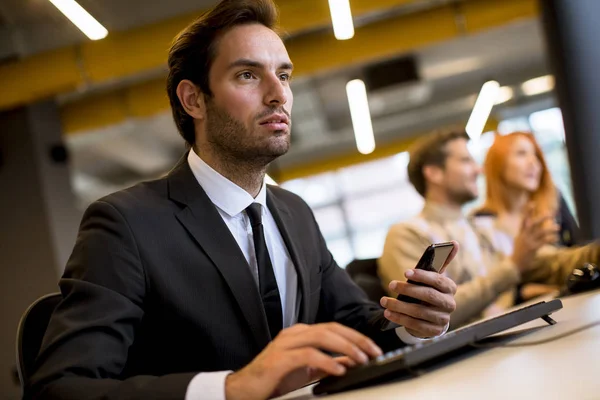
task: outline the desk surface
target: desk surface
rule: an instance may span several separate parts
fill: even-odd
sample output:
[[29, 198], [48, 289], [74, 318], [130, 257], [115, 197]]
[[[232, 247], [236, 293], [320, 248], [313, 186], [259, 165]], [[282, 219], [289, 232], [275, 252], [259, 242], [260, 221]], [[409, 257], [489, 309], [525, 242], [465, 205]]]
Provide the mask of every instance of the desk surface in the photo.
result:
[[[327, 396], [327, 400], [342, 399], [360, 400], [369, 399], [442, 399], [447, 400], [542, 399], [566, 399], [591, 400], [600, 398], [600, 325], [549, 343], [525, 347], [489, 349], [457, 362], [447, 365], [416, 378]], [[551, 315], [558, 323], [522, 337], [509, 343], [529, 342], [550, 338], [600, 320], [600, 290], [562, 299], [564, 308]], [[292, 392], [281, 399], [298, 400], [313, 399], [311, 387]], [[516, 329], [531, 328], [546, 325], [539, 318]]]

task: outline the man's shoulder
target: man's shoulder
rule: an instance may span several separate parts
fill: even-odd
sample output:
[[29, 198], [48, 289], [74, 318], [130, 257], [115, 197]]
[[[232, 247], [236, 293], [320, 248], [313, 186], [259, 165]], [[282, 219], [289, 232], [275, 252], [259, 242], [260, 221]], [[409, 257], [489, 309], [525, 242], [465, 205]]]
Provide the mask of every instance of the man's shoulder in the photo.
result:
[[417, 243], [435, 243], [444, 242], [450, 240], [446, 236], [444, 232], [439, 230], [432, 221], [430, 221], [421, 213], [394, 225], [389, 229], [388, 237], [393, 238], [401, 239], [403, 243], [410, 241]]
[[128, 188], [117, 191], [98, 199], [95, 203], [106, 203], [119, 210], [122, 214], [136, 212], [143, 212], [147, 210], [154, 210], [162, 205], [167, 204], [168, 197], [167, 180], [166, 176], [155, 180], [142, 182], [134, 185]]
[[430, 224], [420, 213], [406, 220], [397, 223], [391, 226], [390, 231], [393, 231], [397, 233], [404, 232], [412, 232], [417, 233], [426, 232], [430, 230]]

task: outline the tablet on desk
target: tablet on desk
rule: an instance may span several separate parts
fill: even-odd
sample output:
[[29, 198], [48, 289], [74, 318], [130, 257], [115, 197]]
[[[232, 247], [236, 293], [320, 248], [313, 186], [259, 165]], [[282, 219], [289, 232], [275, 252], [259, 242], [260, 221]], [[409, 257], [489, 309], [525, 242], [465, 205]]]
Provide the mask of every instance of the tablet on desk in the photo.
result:
[[538, 318], [544, 319], [547, 323], [552, 324], [557, 323], [548, 315], [562, 308], [562, 302], [558, 298], [547, 302], [543, 301], [488, 319], [483, 320], [448, 333], [443, 336], [422, 344], [401, 348], [384, 354], [373, 360], [368, 364], [349, 369], [345, 375], [340, 377], [330, 376], [323, 379], [314, 389], [314, 394], [333, 393], [348, 390], [360, 386], [367, 385], [372, 382], [377, 382], [388, 377], [393, 378], [395, 374], [405, 372], [426, 362], [436, 360], [453, 351], [474, 343], [487, 337]]

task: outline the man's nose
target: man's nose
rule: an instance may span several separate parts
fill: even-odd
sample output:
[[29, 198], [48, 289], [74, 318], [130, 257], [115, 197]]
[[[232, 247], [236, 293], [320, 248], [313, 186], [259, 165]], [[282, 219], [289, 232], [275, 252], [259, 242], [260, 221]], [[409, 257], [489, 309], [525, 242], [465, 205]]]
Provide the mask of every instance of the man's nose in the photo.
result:
[[267, 88], [264, 99], [265, 105], [283, 105], [287, 103], [288, 99], [287, 87], [283, 83], [278, 76], [272, 76], [266, 81]]

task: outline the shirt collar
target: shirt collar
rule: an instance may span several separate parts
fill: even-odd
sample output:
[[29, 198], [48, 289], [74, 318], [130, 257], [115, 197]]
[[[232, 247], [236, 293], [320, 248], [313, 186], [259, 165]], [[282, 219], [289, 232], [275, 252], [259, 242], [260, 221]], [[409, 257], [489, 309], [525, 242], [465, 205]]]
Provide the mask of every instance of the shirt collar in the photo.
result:
[[426, 201], [422, 212], [425, 217], [429, 219], [436, 220], [440, 222], [452, 221], [456, 221], [466, 219], [466, 217], [461, 209], [455, 209], [442, 204], [430, 201]]
[[216, 171], [207, 164], [191, 149], [188, 154], [188, 162], [194, 176], [213, 204], [231, 217], [234, 217], [243, 211], [251, 204], [255, 202], [261, 204], [261, 208], [264, 214], [266, 207], [266, 185], [264, 181], [260, 190], [256, 198], [254, 198], [246, 191]]

